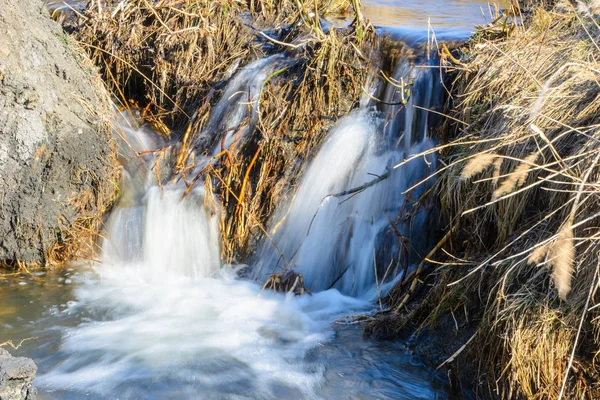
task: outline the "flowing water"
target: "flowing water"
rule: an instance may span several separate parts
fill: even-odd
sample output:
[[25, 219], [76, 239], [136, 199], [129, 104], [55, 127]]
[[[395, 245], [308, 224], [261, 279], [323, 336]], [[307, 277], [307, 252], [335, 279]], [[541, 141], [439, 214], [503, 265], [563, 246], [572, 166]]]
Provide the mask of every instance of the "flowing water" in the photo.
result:
[[[340, 118], [333, 126], [315, 158], [306, 166], [295, 194], [277, 210], [270, 222], [272, 240], [265, 240], [248, 265], [223, 265], [220, 259], [219, 211], [200, 185], [181, 201], [185, 188], [176, 183], [160, 188], [152, 184], [152, 156], [136, 157], [136, 153], [165, 146], [160, 137], [145, 127], [132, 127], [129, 119], [118, 115], [124, 177], [120, 202], [106, 223], [100, 262], [44, 276], [17, 276], [0, 280], [0, 342], [25, 340], [15, 353], [32, 357], [39, 367], [36, 383], [43, 399], [115, 398], [290, 399], [447, 399], [446, 388], [435, 372], [421, 364], [401, 343], [367, 341], [348, 315], [376, 312], [376, 302], [427, 250], [432, 206], [419, 200], [432, 183], [416, 185], [437, 168], [431, 131], [438, 125], [444, 93], [436, 60], [421, 53], [416, 59], [402, 58], [390, 74], [393, 84], [374, 78], [359, 108]], [[252, 132], [258, 113], [256, 101], [265, 80], [275, 71], [290, 62], [284, 55], [276, 55], [236, 68], [196, 145], [204, 147], [218, 139], [218, 146], [207, 151], [210, 155], [230, 146], [233, 141]], [[261, 290], [260, 283], [285, 267], [300, 272], [312, 294], [299, 297]], [[448, 2], [460, 10], [466, 3]]]
[[[428, 244], [425, 240], [428, 214], [426, 206], [417, 201], [430, 187], [431, 182], [412, 187], [426, 178], [436, 167], [436, 160], [433, 154], [426, 153], [435, 146], [428, 133], [438, 120], [426, 110], [441, 110], [443, 94], [439, 73], [433, 68], [422, 68], [435, 65], [433, 60], [421, 59], [415, 64], [403, 57], [393, 75], [394, 82], [411, 82], [410, 95], [402, 105], [403, 91], [393, 84], [375, 86], [373, 99], [380, 93], [385, 105], [378, 110], [374, 101], [363, 101], [359, 109], [340, 119], [331, 130], [319, 153], [304, 174], [302, 181], [290, 204], [285, 204], [273, 220], [272, 237], [278, 248], [266, 241], [255, 262], [258, 267], [257, 276], [263, 279], [286, 264], [303, 275], [306, 287], [314, 292], [334, 288], [345, 294], [356, 296], [382, 291], [379, 285], [388, 286], [392, 283], [403, 265], [411, 264]], [[408, 252], [397, 246], [399, 236], [421, 239], [407, 244]], [[354, 193], [353, 189], [366, 187]], [[389, 257], [379, 257], [383, 253]]]

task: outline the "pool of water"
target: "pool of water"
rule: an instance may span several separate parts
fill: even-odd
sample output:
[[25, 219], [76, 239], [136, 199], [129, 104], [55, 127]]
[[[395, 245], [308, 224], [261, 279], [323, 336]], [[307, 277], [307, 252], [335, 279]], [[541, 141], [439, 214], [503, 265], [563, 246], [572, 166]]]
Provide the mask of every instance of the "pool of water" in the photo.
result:
[[489, 23], [494, 18], [495, 12], [509, 3], [504, 0], [495, 3], [484, 0], [363, 0], [363, 13], [371, 22], [374, 26], [387, 28], [392, 31], [399, 31], [423, 36], [427, 35], [427, 31], [433, 32], [438, 38], [465, 39], [475, 30], [475, 26]]
[[176, 280], [159, 285], [135, 277], [131, 271], [97, 271], [89, 267], [78, 268], [42, 276], [19, 275], [0, 279], [0, 297], [3, 301], [0, 316], [0, 342], [10, 340], [16, 345], [23, 341], [12, 354], [33, 357], [39, 368], [36, 383], [42, 399], [118, 398], [241, 399], [446, 399], [445, 388], [434, 372], [420, 364], [401, 343], [364, 340], [360, 325], [333, 322], [348, 311], [367, 312], [371, 306], [366, 302], [330, 291], [311, 296], [294, 297], [262, 292], [257, 284], [236, 278], [232, 270], [212, 279], [204, 278], [193, 282]]

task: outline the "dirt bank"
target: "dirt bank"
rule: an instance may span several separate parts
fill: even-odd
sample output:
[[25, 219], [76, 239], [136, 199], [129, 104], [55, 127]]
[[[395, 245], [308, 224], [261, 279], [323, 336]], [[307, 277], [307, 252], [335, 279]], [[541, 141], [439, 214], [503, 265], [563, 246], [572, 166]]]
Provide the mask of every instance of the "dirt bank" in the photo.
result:
[[11, 265], [23, 261], [29, 264], [45, 264], [51, 261], [61, 261], [89, 248], [91, 241], [80, 242], [94, 228], [98, 216], [107, 204], [114, 189], [112, 153], [107, 134], [106, 123], [102, 119], [107, 103], [93, 83], [94, 71], [82, 67], [84, 60], [65, 36], [60, 26], [49, 18], [41, 0], [0, 0], [0, 108], [0, 263]]
[[379, 317], [366, 326], [369, 334], [380, 337], [413, 336], [414, 349], [449, 376], [453, 388], [460, 393], [472, 393], [476, 398], [507, 399], [600, 399], [599, 375], [594, 361], [600, 350], [598, 303], [600, 235], [598, 230], [600, 161], [600, 95], [598, 54], [600, 41], [599, 10], [594, 4], [559, 2], [552, 6], [515, 10], [512, 15], [478, 31], [466, 47], [460, 60], [455, 60], [457, 69], [449, 111], [452, 120], [447, 131], [449, 140], [442, 150], [443, 165], [437, 191], [450, 222], [446, 234], [428, 260], [414, 275], [392, 291], [389, 300], [394, 312]]

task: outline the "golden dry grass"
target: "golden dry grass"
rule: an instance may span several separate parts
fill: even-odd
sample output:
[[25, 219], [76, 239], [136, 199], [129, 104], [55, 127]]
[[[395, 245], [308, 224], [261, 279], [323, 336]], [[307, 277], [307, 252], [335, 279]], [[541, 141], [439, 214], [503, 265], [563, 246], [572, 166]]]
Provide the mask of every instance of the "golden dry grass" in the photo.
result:
[[595, 356], [600, 353], [599, 317], [600, 191], [600, 29], [597, 11], [590, 8], [576, 10], [569, 2], [559, 2], [551, 7], [535, 6], [527, 12], [517, 11], [523, 18], [498, 19], [492, 26], [482, 27], [467, 45], [455, 76], [451, 117], [463, 122], [450, 129], [454, 140], [440, 148], [445, 163], [439, 183], [440, 200], [449, 217], [451, 235], [442, 242], [436, 258], [443, 264], [431, 270], [427, 281], [435, 287], [426, 294], [417, 291], [414, 296], [418, 301], [406, 307], [407, 282], [390, 293], [391, 302], [403, 316], [384, 329], [378, 320], [367, 327], [371, 330], [388, 329], [398, 332], [413, 323], [422, 331], [449, 324], [463, 344], [445, 365], [462, 365], [475, 370], [476, 394], [482, 398], [573, 399], [600, 398]]
[[122, 104], [127, 105], [134, 101], [155, 119], [169, 125], [186, 123], [194, 109], [201, 105], [197, 102], [206, 95], [214, 84], [226, 78], [230, 65], [247, 60], [252, 50], [249, 44], [251, 30], [239, 16], [240, 4], [235, 1], [199, 1], [191, 0], [150, 2], [146, 0], [129, 0], [122, 2], [108, 2], [101, 8], [91, 3], [77, 19], [68, 21], [67, 27], [87, 50], [91, 58], [102, 72], [104, 79]]
[[[353, 0], [307, 1], [225, 1], [191, 0], [148, 2], [144, 0], [129, 0], [124, 2], [110, 2], [101, 8], [91, 3], [77, 19], [66, 22], [69, 30], [79, 39], [101, 71], [116, 98], [126, 107], [134, 106], [142, 110], [142, 116], [159, 130], [176, 139], [170, 147], [159, 152], [155, 171], [160, 179], [182, 179], [189, 187], [204, 183], [221, 210], [222, 257], [228, 263], [252, 252], [254, 239], [268, 234], [264, 227], [276, 204], [287, 194], [286, 190], [297, 178], [302, 165], [313, 153], [336, 118], [349, 112], [359, 97], [369, 69], [370, 60], [365, 56], [374, 45], [375, 34], [359, 13], [360, 2]], [[247, 137], [237, 140], [232, 147], [212, 158], [210, 164], [195, 176], [189, 176], [189, 171], [195, 170], [195, 159], [208, 148], [198, 148], [198, 138], [207, 124], [212, 107], [222, 94], [224, 86], [234, 73], [253, 60], [272, 54], [285, 52], [295, 61], [275, 72], [263, 84], [258, 99], [252, 101], [260, 112], [257, 125]], [[325, 30], [318, 17], [330, 13], [347, 12], [354, 9], [355, 22], [350, 28]]]

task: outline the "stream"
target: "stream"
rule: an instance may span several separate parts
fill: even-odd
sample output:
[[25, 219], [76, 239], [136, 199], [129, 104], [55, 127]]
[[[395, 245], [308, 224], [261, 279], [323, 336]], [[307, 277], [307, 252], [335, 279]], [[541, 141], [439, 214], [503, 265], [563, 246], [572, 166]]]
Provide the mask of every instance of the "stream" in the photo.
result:
[[[185, 187], [175, 184], [160, 189], [151, 183], [151, 158], [143, 163], [125, 162], [123, 197], [107, 221], [100, 262], [73, 266], [62, 271], [0, 278], [0, 343], [9, 340], [20, 346], [11, 353], [33, 358], [39, 367], [35, 383], [41, 399], [167, 399], [448, 399], [446, 379], [421, 363], [401, 342], [375, 341], [363, 338], [362, 327], [351, 316], [379, 311], [378, 299], [402, 277], [402, 263], [414, 265], [417, 255], [427, 248], [428, 211], [424, 209], [396, 226], [404, 236], [420, 239], [404, 260], [375, 257], [375, 249], [390, 243], [389, 216], [398, 215], [410, 199], [403, 194], [437, 168], [436, 154], [411, 158], [436, 146], [430, 133], [440, 117], [424, 110], [441, 110], [444, 93], [435, 59], [424, 53], [415, 60], [400, 59], [392, 78], [413, 83], [406, 108], [398, 106], [402, 93], [384, 82], [373, 86], [371, 95], [385, 100], [386, 106], [377, 105], [366, 95], [358, 108], [336, 122], [314, 160], [305, 169], [295, 197], [278, 208], [274, 221], [284, 221], [271, 238], [279, 247], [266, 240], [247, 265], [221, 265], [219, 245], [218, 215], [207, 206], [202, 184], [181, 201]], [[480, 0], [429, 1], [426, 6], [417, 1], [366, 0], [364, 13], [381, 29], [426, 41], [428, 21], [441, 35], [464, 39], [477, 23], [485, 23]], [[204, 135], [235, 130], [243, 120], [253, 121], [257, 111], [252, 106], [240, 105], [235, 93], [255, 94], [272, 71], [288, 62], [284, 54], [255, 61], [241, 70], [229, 83], [220, 102], [214, 108]], [[292, 268], [301, 273], [312, 295], [297, 296], [260, 289], [261, 285], [285, 258]], [[130, 150], [136, 152], [157, 148], [159, 138], [146, 128], [132, 129], [120, 118]], [[343, 202], [327, 195], [348, 190], [387, 173], [390, 177]], [[432, 181], [410, 191], [417, 199], [430, 188]], [[408, 159], [399, 169], [393, 167]]]

